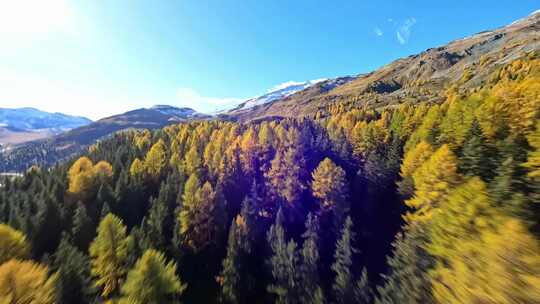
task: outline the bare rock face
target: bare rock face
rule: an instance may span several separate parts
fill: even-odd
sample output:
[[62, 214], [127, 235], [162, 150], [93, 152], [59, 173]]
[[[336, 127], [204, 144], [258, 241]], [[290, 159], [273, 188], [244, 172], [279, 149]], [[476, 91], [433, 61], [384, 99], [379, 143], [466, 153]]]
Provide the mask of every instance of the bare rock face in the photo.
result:
[[443, 46], [429, 49], [419, 54], [399, 59], [370, 73], [356, 76], [332, 86], [325, 86], [330, 80], [270, 103], [250, 109], [241, 113], [227, 113], [223, 116], [237, 120], [244, 121], [266, 117], [300, 117], [304, 116], [313, 117], [323, 109], [340, 102], [351, 102], [359, 106], [365, 106], [374, 108], [390, 106], [404, 101], [423, 102], [442, 102], [441, 93], [453, 83], [459, 82], [461, 88], [465, 90], [474, 88], [486, 83], [490, 74], [501, 66], [513, 60], [526, 56], [531, 53], [540, 51], [540, 12], [536, 12], [505, 27], [479, 33], [465, 38], [453, 41]]

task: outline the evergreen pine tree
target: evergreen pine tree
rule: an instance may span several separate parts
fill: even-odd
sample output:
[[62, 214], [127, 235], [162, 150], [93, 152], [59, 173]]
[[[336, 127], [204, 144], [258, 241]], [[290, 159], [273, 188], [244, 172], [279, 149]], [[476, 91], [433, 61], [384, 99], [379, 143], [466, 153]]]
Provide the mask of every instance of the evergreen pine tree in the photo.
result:
[[391, 255], [387, 260], [389, 267], [389, 274], [384, 275], [384, 285], [377, 287], [378, 296], [375, 300], [375, 304], [412, 304], [433, 303], [430, 279], [427, 272], [434, 268], [434, 261], [424, 248], [428, 241], [426, 232], [424, 227], [418, 223], [414, 223], [403, 233], [398, 234], [396, 240], [393, 244], [393, 251]]
[[493, 176], [493, 170], [491, 162], [493, 156], [488, 146], [487, 141], [477, 120], [475, 119], [472, 123], [470, 130], [465, 139], [459, 160], [459, 171], [465, 175], [470, 176], [476, 176], [480, 177], [485, 181], [490, 180]]
[[325, 301], [322, 289], [320, 285], [319, 270], [320, 259], [318, 245], [319, 240], [318, 233], [318, 226], [317, 219], [310, 213], [308, 216], [305, 224], [306, 230], [302, 236], [304, 240], [301, 251], [301, 262], [299, 270], [300, 274], [300, 280], [299, 284], [300, 294], [300, 302], [306, 304], [324, 303]]
[[331, 267], [331, 268], [335, 274], [335, 279], [332, 288], [333, 289], [336, 303], [352, 303], [354, 298], [354, 288], [352, 268], [353, 260], [353, 254], [355, 250], [353, 247], [354, 234], [352, 228], [353, 223], [350, 217], [347, 217], [343, 226], [341, 238], [337, 242], [334, 257], [334, 262]]
[[367, 276], [367, 271], [364, 267], [362, 270], [360, 278], [357, 281], [354, 287], [354, 291], [355, 303], [360, 304], [368, 304], [372, 303], [372, 291], [369, 285], [368, 274]]
[[95, 232], [96, 228], [91, 218], [87, 214], [85, 205], [81, 202], [79, 202], [75, 211], [73, 218], [73, 222], [71, 232], [72, 238], [75, 246], [81, 251], [86, 252], [90, 243], [95, 236]]
[[287, 243], [283, 224], [283, 211], [279, 209], [274, 226], [273, 224], [267, 234], [267, 240], [272, 250], [272, 255], [269, 261], [273, 280], [267, 288], [268, 292], [274, 295], [276, 303], [281, 304], [290, 304], [298, 302], [297, 291], [297, 278], [298, 258], [296, 250], [296, 243], [292, 240]]
[[55, 283], [56, 299], [58, 304], [81, 303], [93, 303], [92, 296], [94, 292], [90, 276], [89, 261], [87, 256], [73, 245], [67, 235], [64, 235], [53, 257], [53, 269], [57, 274], [57, 279]]

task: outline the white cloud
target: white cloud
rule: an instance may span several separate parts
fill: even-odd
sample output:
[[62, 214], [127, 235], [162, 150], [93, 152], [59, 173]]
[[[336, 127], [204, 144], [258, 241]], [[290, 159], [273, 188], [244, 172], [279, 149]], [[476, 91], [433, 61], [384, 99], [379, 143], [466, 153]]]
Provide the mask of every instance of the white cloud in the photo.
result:
[[374, 30], [373, 30], [376, 35], [380, 37], [381, 35], [382, 37], [384, 33], [383, 32], [379, 27], [375, 27]]
[[199, 93], [193, 89], [189, 88], [178, 88], [176, 95], [180, 106], [189, 107], [194, 109], [200, 112], [206, 113], [210, 113], [218, 111], [229, 108], [240, 103], [247, 99], [241, 98], [234, 98], [226, 97], [228, 98], [218, 97], [210, 97], [204, 96]]
[[396, 32], [397, 39], [400, 44], [406, 44], [409, 39], [411, 35], [411, 31], [417, 20], [413, 17], [406, 19], [405, 20], [398, 28]]

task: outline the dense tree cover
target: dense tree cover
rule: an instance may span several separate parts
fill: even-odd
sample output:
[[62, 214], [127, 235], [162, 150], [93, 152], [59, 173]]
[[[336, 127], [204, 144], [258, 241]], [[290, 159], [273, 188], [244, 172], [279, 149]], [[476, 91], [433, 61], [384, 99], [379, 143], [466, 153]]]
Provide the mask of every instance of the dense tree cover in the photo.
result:
[[540, 59], [517, 60], [498, 70], [487, 84], [473, 91], [453, 90], [444, 103], [415, 105], [407, 103], [379, 110], [351, 109], [316, 119], [269, 119], [244, 124], [214, 120], [179, 124], [155, 131], [134, 131], [119, 133], [91, 147], [86, 155], [48, 170], [34, 168], [21, 177], [5, 181], [0, 189], [0, 301], [27, 303], [26, 299], [41, 299], [34, 303], [168, 303], [473, 303], [539, 303], [540, 170], [539, 109]]

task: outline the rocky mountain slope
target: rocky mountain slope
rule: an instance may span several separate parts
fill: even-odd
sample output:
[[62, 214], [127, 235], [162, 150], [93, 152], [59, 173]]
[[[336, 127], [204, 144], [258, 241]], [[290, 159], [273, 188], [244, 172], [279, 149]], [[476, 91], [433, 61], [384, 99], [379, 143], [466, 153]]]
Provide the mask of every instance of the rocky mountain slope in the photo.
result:
[[[540, 50], [540, 13], [538, 11], [505, 27], [479, 33], [465, 38], [453, 41], [443, 46], [428, 49], [421, 53], [397, 60], [373, 72], [361, 75], [353, 79], [348, 78], [326, 81], [281, 99], [243, 111], [233, 111], [228, 113], [230, 119], [243, 121], [272, 116], [296, 117], [303, 116], [327, 115], [329, 107], [341, 104], [345, 107], [383, 107], [407, 101], [422, 102], [438, 102], [443, 100], [446, 91], [453, 86], [468, 91], [487, 82], [488, 75], [501, 66], [515, 59]], [[327, 85], [336, 80], [338, 85]]]

